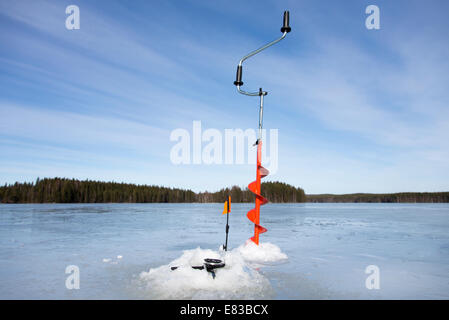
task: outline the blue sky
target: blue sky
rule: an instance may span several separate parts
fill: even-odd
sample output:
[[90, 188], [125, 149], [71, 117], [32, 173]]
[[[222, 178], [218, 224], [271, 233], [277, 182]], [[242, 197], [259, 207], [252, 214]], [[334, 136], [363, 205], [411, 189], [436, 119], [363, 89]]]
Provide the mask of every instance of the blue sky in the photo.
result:
[[[449, 26], [447, 1], [114, 1], [2, 1], [0, 6], [0, 184], [33, 180], [39, 177], [63, 177], [160, 185], [213, 191], [229, 185], [245, 186], [254, 179], [255, 169], [250, 165], [175, 165], [170, 162], [170, 132], [177, 128], [192, 130], [193, 120], [201, 120], [203, 128], [256, 128], [258, 116], [258, 99], [239, 95], [232, 84], [237, 63], [244, 54], [279, 36], [283, 10], [290, 10], [292, 31], [285, 40], [250, 60], [244, 66], [244, 88], [250, 90], [261, 86], [270, 93], [265, 100], [264, 128], [279, 130], [279, 170], [268, 178], [303, 187], [307, 193], [389, 192], [410, 191], [449, 191]], [[72, 3], [80, 7], [81, 29], [68, 31], [65, 27], [65, 8]], [[380, 7], [380, 30], [367, 30], [365, 9], [370, 3]]]

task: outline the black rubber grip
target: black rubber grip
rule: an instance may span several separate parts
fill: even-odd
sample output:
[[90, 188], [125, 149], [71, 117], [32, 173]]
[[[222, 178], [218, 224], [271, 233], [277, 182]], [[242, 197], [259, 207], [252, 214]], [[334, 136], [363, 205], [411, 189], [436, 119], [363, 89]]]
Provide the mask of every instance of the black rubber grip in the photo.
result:
[[283, 28], [282, 26], [281, 31], [282, 33], [286, 32], [289, 33], [291, 31], [291, 27], [289, 25], [289, 11], [284, 11], [283, 24]]
[[242, 78], [242, 66], [240, 65], [238, 65], [236, 75], [236, 81], [234, 81], [234, 85], [238, 86], [242, 86], [243, 85]]

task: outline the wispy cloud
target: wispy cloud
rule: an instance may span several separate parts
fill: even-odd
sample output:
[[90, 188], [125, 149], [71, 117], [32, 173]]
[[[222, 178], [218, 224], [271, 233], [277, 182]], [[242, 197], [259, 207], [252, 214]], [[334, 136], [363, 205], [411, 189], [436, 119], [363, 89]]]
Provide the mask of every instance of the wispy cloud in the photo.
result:
[[[169, 161], [169, 131], [179, 127], [190, 129], [193, 120], [201, 120], [205, 128], [249, 128], [257, 126], [257, 100], [239, 96], [232, 85], [236, 64], [242, 55], [278, 35], [282, 9], [291, 10], [293, 31], [283, 42], [246, 63], [244, 71], [245, 88], [256, 89], [261, 86], [268, 90], [264, 121], [267, 128], [279, 128], [279, 172], [270, 179], [283, 180], [304, 187], [308, 193], [333, 192], [424, 190], [448, 189], [449, 104], [449, 46], [445, 38], [449, 24], [436, 17], [442, 16], [439, 3], [425, 4], [381, 1], [382, 29], [373, 33], [364, 29], [364, 7], [360, 2], [269, 2], [264, 5], [199, 2], [174, 2], [152, 3], [136, 1], [131, 7], [121, 2], [77, 2], [81, 10], [81, 29], [73, 32], [65, 29], [65, 3], [50, 1], [0, 2], [1, 27], [0, 70], [0, 111], [1, 181], [10, 182], [46, 175], [61, 175], [174, 185], [198, 190], [213, 189], [232, 184], [245, 185], [252, 173], [246, 166], [173, 166]], [[414, 25], [419, 15], [420, 27]]]

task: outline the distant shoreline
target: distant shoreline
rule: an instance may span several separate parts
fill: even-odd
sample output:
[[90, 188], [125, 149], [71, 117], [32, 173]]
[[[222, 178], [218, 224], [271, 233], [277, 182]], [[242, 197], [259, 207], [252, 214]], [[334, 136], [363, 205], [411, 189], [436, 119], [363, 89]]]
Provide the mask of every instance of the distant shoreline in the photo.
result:
[[399, 193], [382, 194], [364, 193], [344, 194], [340, 195], [328, 194], [324, 194], [306, 195], [307, 202], [312, 203], [449, 203], [449, 192], [401, 192]]
[[[107, 182], [61, 178], [38, 178], [35, 183], [16, 183], [0, 187], [0, 203], [78, 203], [221, 203], [230, 195], [234, 203], [252, 203], [255, 199], [254, 193], [247, 189], [242, 189], [237, 186], [222, 189], [216, 192], [202, 192], [196, 193], [190, 190], [150, 185], [140, 185], [112, 182]], [[411, 203], [449, 203], [449, 192], [405, 192], [385, 194], [359, 193], [337, 195], [333, 194], [316, 194], [306, 195], [304, 189], [280, 182], [263, 182], [261, 194], [272, 203]]]

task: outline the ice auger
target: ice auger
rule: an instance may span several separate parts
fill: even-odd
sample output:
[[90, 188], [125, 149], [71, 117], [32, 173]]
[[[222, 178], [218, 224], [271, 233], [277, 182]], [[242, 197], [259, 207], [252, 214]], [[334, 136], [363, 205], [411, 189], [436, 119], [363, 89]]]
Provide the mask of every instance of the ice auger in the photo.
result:
[[291, 30], [289, 23], [289, 11], [285, 11], [283, 19], [283, 27], [281, 28], [282, 36], [279, 38], [251, 52], [242, 58], [237, 66], [236, 79], [234, 82], [239, 93], [249, 96], [260, 96], [259, 121], [259, 127], [258, 138], [255, 144], [257, 147], [257, 161], [256, 180], [250, 183], [247, 187], [256, 195], [255, 204], [255, 208], [251, 209], [247, 214], [248, 219], [255, 224], [254, 235], [251, 239], [254, 243], [259, 244], [259, 234], [266, 232], [268, 230], [260, 225], [260, 206], [265, 204], [269, 201], [261, 195], [261, 179], [269, 174], [268, 170], [261, 166], [262, 142], [263, 109], [263, 98], [269, 93], [261, 89], [260, 87], [258, 92], [247, 92], [241, 89], [242, 83], [242, 65], [244, 61], [285, 38], [285, 37]]

